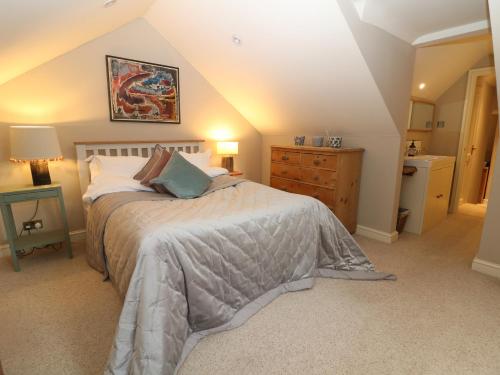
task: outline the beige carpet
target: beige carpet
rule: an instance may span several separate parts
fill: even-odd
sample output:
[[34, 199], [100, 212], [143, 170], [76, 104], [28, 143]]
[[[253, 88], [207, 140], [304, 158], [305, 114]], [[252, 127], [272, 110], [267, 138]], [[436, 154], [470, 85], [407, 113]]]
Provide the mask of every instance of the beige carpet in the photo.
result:
[[[197, 346], [181, 370], [179, 375], [225, 374], [500, 374], [500, 281], [471, 271], [470, 264], [479, 243], [481, 218], [473, 208], [468, 211], [464, 208], [462, 213], [452, 216], [442, 225], [422, 237], [405, 234], [392, 247], [362, 238], [357, 238], [379, 270], [395, 272], [399, 278], [397, 282], [369, 282], [320, 279], [313, 290], [284, 295], [265, 308], [238, 329], [209, 337]], [[110, 284], [100, 282], [100, 275], [87, 266], [80, 246], [75, 249], [76, 258], [68, 261], [62, 253], [44, 252], [21, 261], [23, 271], [18, 274], [12, 272], [9, 259], [0, 258], [0, 356], [6, 375], [27, 374], [101, 374], [106, 359], [120, 308], [120, 301]]]

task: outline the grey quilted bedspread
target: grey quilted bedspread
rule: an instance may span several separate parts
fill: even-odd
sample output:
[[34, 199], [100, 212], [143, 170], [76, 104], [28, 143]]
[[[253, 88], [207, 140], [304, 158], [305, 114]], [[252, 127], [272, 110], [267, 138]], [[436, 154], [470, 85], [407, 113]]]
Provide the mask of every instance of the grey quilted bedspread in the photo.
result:
[[[239, 325], [281, 293], [313, 287], [314, 276], [335, 277], [358, 279], [394, 279], [392, 275], [374, 272], [374, 268], [352, 237], [326, 206], [313, 198], [283, 192], [252, 182], [244, 182], [235, 186], [215, 191], [203, 197], [191, 200], [137, 200], [124, 204], [109, 205], [113, 212], [108, 215], [103, 241], [110, 279], [124, 298], [124, 304], [105, 374], [174, 374], [186, 356], [200, 338], [207, 334]], [[99, 253], [95, 252], [89, 255], [89, 264], [100, 264]], [[106, 200], [104, 195], [91, 208]]]

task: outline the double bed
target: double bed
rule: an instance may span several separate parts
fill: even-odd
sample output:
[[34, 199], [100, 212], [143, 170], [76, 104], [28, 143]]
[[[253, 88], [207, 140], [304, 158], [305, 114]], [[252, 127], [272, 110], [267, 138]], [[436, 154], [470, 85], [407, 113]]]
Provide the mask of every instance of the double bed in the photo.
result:
[[[149, 192], [116, 192], [102, 195], [87, 206], [87, 253], [89, 264], [108, 277], [125, 301], [106, 370], [106, 374], [174, 374], [197, 342], [206, 335], [236, 327], [282, 293], [312, 288], [315, 276], [364, 280], [394, 279], [393, 275], [375, 272], [372, 264], [346, 229], [325, 205], [313, 198], [284, 192], [253, 182], [225, 176], [214, 177], [209, 190], [201, 197], [193, 199], [177, 199], [168, 195]], [[93, 154], [149, 156], [155, 143], [122, 144], [77, 144], [77, 154], [82, 191], [87, 191], [88, 171], [85, 159]], [[197, 152], [202, 149], [202, 141], [180, 143], [158, 142], [169, 149]]]

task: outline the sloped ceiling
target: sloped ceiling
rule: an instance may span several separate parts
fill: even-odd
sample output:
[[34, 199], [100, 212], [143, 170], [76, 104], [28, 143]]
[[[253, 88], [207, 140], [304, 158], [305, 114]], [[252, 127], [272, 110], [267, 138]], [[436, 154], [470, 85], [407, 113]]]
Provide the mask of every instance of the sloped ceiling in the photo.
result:
[[0, 84], [5, 82], [35, 67], [77, 47], [82, 44], [113, 30], [122, 25], [143, 14], [154, 0], [120, 0], [113, 6], [105, 8], [103, 0], [1, 0], [0, 33]]
[[456, 32], [471, 30], [474, 24], [488, 23], [488, 7], [487, 0], [382, 0], [352, 0], [356, 6], [362, 20], [372, 24], [410, 43], [416, 42], [424, 36], [448, 29], [452, 29]]
[[[424, 47], [417, 49], [412, 87], [412, 95], [418, 97], [428, 99], [434, 101], [439, 97], [459, 78], [479, 61], [487, 57], [493, 53], [491, 35], [486, 35], [442, 44], [434, 46]], [[418, 87], [420, 83], [425, 83], [426, 87], [422, 91]]]
[[[323, 134], [325, 129], [333, 129], [339, 134], [397, 134], [397, 130], [342, 12], [335, 0], [314, 0], [306, 2], [295, 0], [278, 0], [270, 2], [265, 0], [220, 0], [216, 2], [202, 2], [194, 0], [157, 0], [144, 16], [199, 72], [251, 123], [263, 134], [281, 134], [282, 130]], [[232, 35], [237, 35], [241, 40], [241, 45], [233, 44]]]

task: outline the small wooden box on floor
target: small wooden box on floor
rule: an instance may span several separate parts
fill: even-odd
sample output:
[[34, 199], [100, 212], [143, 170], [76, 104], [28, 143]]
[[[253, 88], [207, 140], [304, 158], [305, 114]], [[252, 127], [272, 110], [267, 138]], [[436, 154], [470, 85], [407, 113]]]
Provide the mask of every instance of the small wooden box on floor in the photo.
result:
[[270, 183], [272, 187], [288, 192], [311, 196], [321, 201], [328, 206], [351, 233], [356, 232], [359, 190], [362, 161], [364, 149], [352, 148], [335, 149], [327, 147], [283, 146], [271, 146], [271, 174]]

